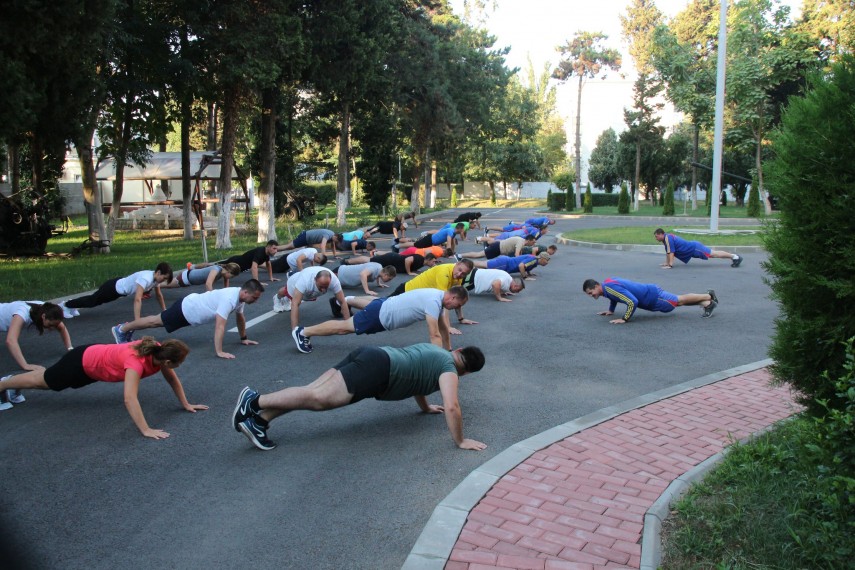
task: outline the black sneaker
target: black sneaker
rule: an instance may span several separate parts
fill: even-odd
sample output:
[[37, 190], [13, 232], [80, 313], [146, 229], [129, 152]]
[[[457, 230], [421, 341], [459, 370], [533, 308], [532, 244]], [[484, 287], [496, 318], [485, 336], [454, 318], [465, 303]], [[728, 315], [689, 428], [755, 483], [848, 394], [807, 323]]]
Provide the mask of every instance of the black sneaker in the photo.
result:
[[331, 311], [334, 318], [342, 318], [343, 314], [341, 307], [338, 302], [338, 301], [335, 297], [331, 297], [329, 300]]
[[312, 352], [312, 346], [310, 340], [302, 334], [304, 327], [295, 327], [292, 332], [292, 336], [294, 339], [298, 349], [301, 353], [305, 353], [307, 354]]
[[742, 257], [737, 255], [738, 256], [734, 259], [732, 261], [731, 267], [735, 268], [739, 267], [743, 260], [743, 258]]
[[713, 311], [716, 307], [718, 303], [715, 301], [711, 301], [710, 304], [705, 307], [702, 316], [702, 318], [708, 318], [712, 316]]
[[267, 437], [267, 429], [261, 426], [255, 418], [250, 417], [238, 424], [239, 429], [250, 441], [256, 448], [263, 450], [273, 450], [277, 445]]
[[717, 305], [718, 301], [718, 300], [714, 290], [711, 289], [707, 291], [711, 298], [711, 301], [715, 302]]
[[240, 431], [239, 424], [247, 419], [255, 416], [255, 413], [252, 408], [251, 403], [256, 400], [260, 396], [257, 392], [248, 387], [245, 387], [240, 394], [232, 415], [232, 424], [235, 430], [236, 431]]

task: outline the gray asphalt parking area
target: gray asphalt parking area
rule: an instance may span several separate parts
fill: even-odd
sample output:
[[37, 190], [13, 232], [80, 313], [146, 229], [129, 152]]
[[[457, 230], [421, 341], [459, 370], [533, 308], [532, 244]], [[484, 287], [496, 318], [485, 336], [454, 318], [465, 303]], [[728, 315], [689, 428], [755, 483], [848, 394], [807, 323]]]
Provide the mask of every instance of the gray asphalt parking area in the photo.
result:
[[[484, 371], [462, 378], [460, 395], [466, 436], [488, 443], [483, 453], [455, 449], [442, 416], [422, 415], [413, 401], [383, 403], [368, 401], [330, 412], [287, 414], [272, 424], [269, 435], [279, 446], [271, 452], [259, 452], [229, 426], [229, 417], [240, 389], [247, 384], [264, 393], [310, 382], [355, 347], [366, 345], [404, 345], [427, 341], [426, 326], [418, 324], [402, 330], [364, 337], [349, 336], [316, 338], [312, 355], [299, 354], [290, 336], [288, 313], [275, 315], [250, 327], [249, 334], [260, 346], [238, 346], [236, 333], [226, 334], [225, 349], [238, 357], [230, 362], [213, 356], [213, 325], [185, 328], [175, 334], [194, 350], [179, 372], [190, 402], [208, 404], [211, 410], [192, 414], [182, 411], [160, 375], [143, 381], [139, 397], [149, 424], [173, 434], [164, 442], [141, 438], [123, 406], [121, 387], [102, 383], [67, 393], [27, 393], [28, 402], [0, 414], [2, 466], [0, 472], [6, 491], [0, 510], [4, 538], [33, 568], [174, 568], [260, 566], [299, 568], [399, 568], [436, 504], [474, 468], [512, 444], [561, 423], [624, 400], [716, 371], [764, 359], [777, 308], [768, 297], [759, 254], [748, 255], [739, 270], [722, 261], [695, 262], [665, 272], [658, 268], [662, 255], [561, 247], [557, 255], [512, 303], [498, 303], [491, 297], [472, 297], [464, 314], [481, 324], [461, 327], [464, 335], [452, 338], [454, 346], [478, 345], [488, 357]], [[721, 302], [712, 319], [700, 319], [700, 308], [679, 308], [667, 315], [642, 312], [629, 325], [611, 325], [595, 312], [607, 309], [606, 300], [593, 301], [580, 290], [583, 279], [616, 276], [657, 284], [674, 293], [716, 291]], [[122, 300], [91, 310], [69, 323], [74, 344], [113, 342], [108, 328], [131, 315], [131, 301]], [[29, 361], [49, 365], [61, 356], [62, 347], [55, 335], [32, 337], [23, 340]], [[658, 225], [656, 221], [562, 220], [552, 227], [545, 243], [562, 230], [590, 225]], [[301, 307], [303, 325], [330, 319], [327, 296]], [[248, 320], [269, 313], [274, 286], [248, 311]], [[534, 211], [482, 211], [489, 221], [526, 218]], [[436, 215], [426, 229], [453, 219], [453, 215]], [[169, 304], [187, 291], [169, 290], [165, 295]], [[459, 250], [475, 251], [472, 234]], [[147, 301], [143, 313], [156, 313], [156, 302]], [[12, 365], [4, 351], [4, 370]]]

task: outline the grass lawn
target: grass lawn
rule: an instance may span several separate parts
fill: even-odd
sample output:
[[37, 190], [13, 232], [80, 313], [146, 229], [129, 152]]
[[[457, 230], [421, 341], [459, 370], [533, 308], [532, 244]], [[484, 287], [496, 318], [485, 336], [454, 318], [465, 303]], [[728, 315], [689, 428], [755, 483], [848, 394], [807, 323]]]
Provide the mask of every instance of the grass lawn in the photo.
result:
[[[588, 242], [615, 244], [633, 244], [658, 245], [652, 234], [658, 226], [652, 223], [649, 227], [628, 227], [580, 230], [561, 233], [562, 237], [569, 239]], [[743, 246], [762, 246], [762, 234], [720, 235], [700, 235], [675, 232], [679, 236], [689, 240], [697, 240], [712, 248], [738, 245]], [[720, 226], [720, 229], [761, 229], [761, 226], [743, 226], [735, 227]], [[670, 225], [663, 228], [670, 233], [673, 229]]]
[[720, 464], [674, 506], [663, 528], [663, 568], [768, 569], [851, 568], [851, 557], [855, 550], [855, 536], [852, 532], [852, 506], [828, 501], [835, 495], [828, 492], [828, 482], [821, 491], [824, 468], [810, 460], [804, 448], [818, 440], [811, 423], [803, 418], [795, 418], [745, 444], [736, 444]]

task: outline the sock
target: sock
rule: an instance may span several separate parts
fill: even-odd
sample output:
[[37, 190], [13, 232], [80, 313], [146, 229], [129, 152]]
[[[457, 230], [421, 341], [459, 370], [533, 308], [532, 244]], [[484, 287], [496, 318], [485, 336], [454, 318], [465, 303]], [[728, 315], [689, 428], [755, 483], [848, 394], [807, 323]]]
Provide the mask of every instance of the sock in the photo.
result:
[[262, 417], [256, 415], [254, 419], [259, 426], [266, 429], [268, 426], [269, 428], [269, 422]]
[[354, 299], [356, 297], [352, 296], [347, 296], [346, 295], [345, 300], [346, 303]]
[[733, 254], [732, 256], [732, 260], [735, 260], [739, 258], [740, 257], [736, 254]]
[[249, 402], [249, 408], [252, 413], [257, 416], [261, 411], [260, 404], [259, 406], [260, 395], [256, 395], [254, 399]]

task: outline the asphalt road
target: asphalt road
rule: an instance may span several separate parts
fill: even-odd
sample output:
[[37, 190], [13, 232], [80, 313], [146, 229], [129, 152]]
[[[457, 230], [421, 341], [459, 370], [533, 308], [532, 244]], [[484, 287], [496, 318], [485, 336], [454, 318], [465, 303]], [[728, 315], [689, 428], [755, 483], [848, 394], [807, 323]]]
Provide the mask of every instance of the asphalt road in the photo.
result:
[[[386, 403], [371, 401], [324, 413], [296, 412], [276, 420], [268, 433], [279, 446], [271, 452], [258, 451], [230, 427], [229, 417], [240, 389], [247, 384], [263, 392], [308, 383], [358, 345], [405, 345], [428, 340], [424, 324], [377, 335], [316, 338], [312, 355], [299, 354], [289, 334], [288, 314], [276, 315], [253, 326], [248, 333], [260, 346], [238, 346], [236, 333], [227, 334], [226, 349], [238, 355], [234, 361], [217, 360], [212, 350], [213, 325], [186, 328], [174, 333], [194, 349], [179, 372], [190, 402], [209, 404], [209, 412], [185, 413], [159, 375], [144, 381], [139, 395], [148, 423], [173, 435], [158, 442], [141, 437], [124, 409], [121, 386], [103, 383], [61, 393], [28, 392], [26, 403], [0, 414], [0, 482], [4, 489], [0, 515], [4, 545], [30, 568], [215, 568], [254, 567], [354, 569], [400, 568], [435, 506], [473, 469], [514, 443], [597, 409], [716, 371], [764, 359], [777, 310], [764, 281], [760, 254], [747, 254], [739, 270], [720, 260], [698, 261], [665, 272], [658, 267], [663, 255], [562, 247], [552, 261], [513, 303], [498, 303], [491, 297], [472, 298], [465, 308], [466, 316], [480, 322], [453, 339], [454, 346], [473, 344], [482, 347], [488, 360], [482, 372], [462, 378], [461, 391], [465, 435], [489, 444], [483, 452], [457, 450], [440, 415], [422, 415], [413, 401]], [[593, 301], [580, 290], [583, 279], [614, 276], [655, 283], [674, 293], [716, 291], [721, 302], [712, 319], [701, 319], [699, 307], [679, 308], [667, 315], [641, 312], [629, 325], [611, 325], [595, 312], [607, 309], [607, 300]], [[132, 315], [131, 301], [125, 299], [88, 311], [68, 324], [75, 345], [112, 341], [109, 328]], [[49, 365], [64, 351], [57, 336], [26, 334], [23, 343], [29, 361]], [[552, 236], [570, 228], [638, 224], [657, 228], [657, 220], [563, 219], [551, 229]], [[325, 297], [302, 306], [303, 325], [327, 320], [330, 310]], [[534, 210], [483, 210], [488, 221], [527, 218]], [[258, 303], [247, 309], [248, 320], [271, 311], [271, 287]], [[15, 365], [5, 351], [0, 351], [4, 371]], [[187, 291], [166, 291], [167, 304]], [[156, 301], [147, 301], [143, 313], [156, 313]], [[431, 227], [454, 218], [437, 214]], [[460, 251], [476, 249], [471, 236]]]

